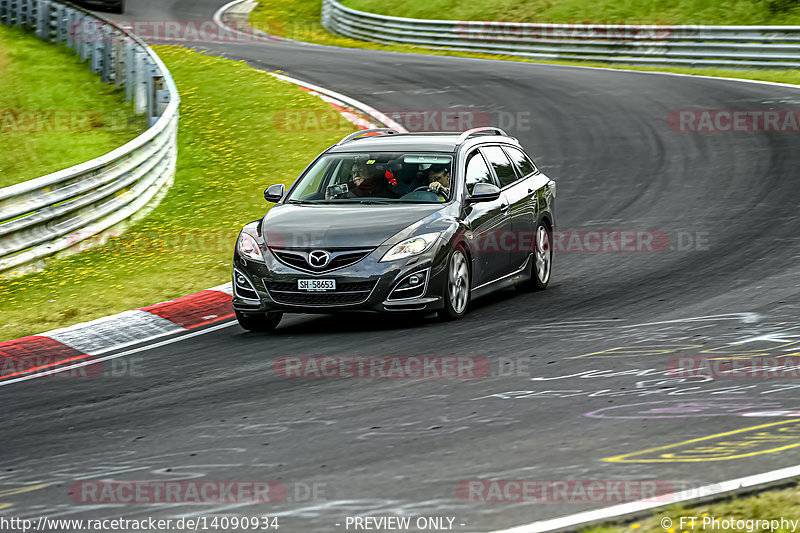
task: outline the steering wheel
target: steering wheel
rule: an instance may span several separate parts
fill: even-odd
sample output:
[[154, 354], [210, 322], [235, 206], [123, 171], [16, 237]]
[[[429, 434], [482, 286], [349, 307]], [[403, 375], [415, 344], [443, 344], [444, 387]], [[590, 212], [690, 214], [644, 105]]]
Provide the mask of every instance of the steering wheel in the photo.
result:
[[435, 190], [433, 189], [429, 186], [421, 186], [411, 191], [411, 193], [419, 191], [427, 191], [432, 193], [435, 194], [441, 198], [446, 201], [448, 200], [448, 197], [444, 192]]

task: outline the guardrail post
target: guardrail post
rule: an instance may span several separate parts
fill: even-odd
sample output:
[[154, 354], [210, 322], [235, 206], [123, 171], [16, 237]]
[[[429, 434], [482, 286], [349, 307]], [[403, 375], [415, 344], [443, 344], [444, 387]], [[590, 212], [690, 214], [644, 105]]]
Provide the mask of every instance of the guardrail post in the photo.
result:
[[90, 68], [92, 72], [101, 73], [103, 66], [103, 60], [104, 46], [102, 34], [104, 27], [95, 25], [93, 29], [91, 41], [91, 59]]
[[78, 50], [76, 29], [77, 23], [77, 16], [75, 10], [69, 8], [65, 8], [57, 3], [55, 7], [56, 25], [55, 39], [57, 43], [61, 43], [65, 41], [67, 46], [77, 52]]
[[100, 36], [101, 64], [101, 81], [105, 83], [110, 83], [112, 80], [112, 55], [113, 51], [112, 34], [109, 30], [109, 26], [103, 26]]
[[49, 41], [50, 31], [49, 19], [50, 17], [50, 0], [39, 0], [37, 8], [36, 35], [41, 39]]
[[80, 13], [77, 23], [78, 25], [78, 30], [76, 34], [78, 37], [78, 47], [80, 51], [80, 57], [83, 62], [91, 57], [91, 48], [92, 44], [90, 41], [89, 25], [92, 20]]
[[169, 90], [165, 88], [165, 83], [163, 75], [154, 77], [155, 97], [155, 111], [154, 122], [163, 114], [166, 109], [169, 102]]
[[127, 74], [126, 65], [126, 52], [123, 33], [115, 30], [112, 34], [113, 42], [112, 41], [113, 49], [113, 79], [115, 87], [119, 88], [125, 84]]
[[127, 102], [134, 98], [137, 81], [136, 56], [135, 55], [134, 43], [129, 38], [125, 38], [125, 69], [126, 73], [125, 80], [125, 96]]
[[155, 77], [158, 72], [156, 67], [147, 57], [145, 64], [146, 99], [146, 113], [148, 128], [154, 124], [157, 117], [155, 117]]
[[21, 0], [10, 0], [10, 19], [9, 23], [13, 23], [13, 25], [18, 26], [20, 25], [20, 9], [19, 4]]
[[147, 89], [148, 85], [147, 80], [148, 76], [146, 70], [147, 66], [144, 52], [136, 49], [134, 62], [135, 68], [134, 107], [135, 113], [139, 114], [143, 114], [147, 112]]

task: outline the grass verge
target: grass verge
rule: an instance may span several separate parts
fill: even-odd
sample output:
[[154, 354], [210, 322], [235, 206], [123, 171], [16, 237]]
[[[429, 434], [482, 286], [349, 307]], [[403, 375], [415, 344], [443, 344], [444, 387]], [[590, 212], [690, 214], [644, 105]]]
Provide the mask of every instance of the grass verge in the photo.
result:
[[800, 25], [800, 4], [793, 0], [727, 0], [723, 2], [715, 0], [596, 0], [589, 2], [581, 0], [407, 0], [401, 3], [385, 2], [381, 0], [344, 0], [344, 4], [355, 9], [381, 14], [416, 18], [462, 20], [513, 21], [572, 23], [590, 21], [597, 23], [701, 24], [720, 25]]
[[146, 128], [145, 119], [134, 114], [132, 104], [124, 101], [124, 90], [102, 82], [99, 75], [91, 72], [86, 64], [70, 49], [41, 41], [30, 32], [0, 25], [0, 133], [3, 137], [0, 152], [0, 188], [56, 171], [102, 155], [128, 142]]
[[[621, 527], [602, 527], [585, 529], [582, 533], [668, 533], [702, 531], [712, 531], [719, 533], [786, 533], [793, 531], [792, 526], [772, 528], [765, 521], [779, 520], [800, 521], [800, 486], [788, 490], [767, 492], [751, 497], [731, 500], [721, 503], [693, 508], [687, 508], [680, 506], [673, 506], [651, 518]], [[695, 517], [694, 527], [690, 524], [689, 517]], [[717, 523], [709, 522], [714, 519], [719, 519]], [[734, 520], [726, 524], [722, 520]], [[730, 524], [735, 527], [723, 527]]]
[[0, 341], [72, 324], [178, 297], [228, 281], [234, 242], [242, 225], [263, 215], [267, 205], [263, 198], [263, 188], [274, 183], [290, 184], [315, 155], [356, 127], [338, 125], [335, 129], [301, 128], [289, 132], [280, 117], [293, 110], [330, 114], [330, 105], [290, 84], [279, 81], [243, 63], [200, 54], [181, 47], [158, 46], [154, 48], [173, 75], [182, 99], [178, 143], [179, 156], [174, 185], [162, 202], [149, 216], [102, 246], [53, 262], [45, 271], [15, 279], [0, 281]]

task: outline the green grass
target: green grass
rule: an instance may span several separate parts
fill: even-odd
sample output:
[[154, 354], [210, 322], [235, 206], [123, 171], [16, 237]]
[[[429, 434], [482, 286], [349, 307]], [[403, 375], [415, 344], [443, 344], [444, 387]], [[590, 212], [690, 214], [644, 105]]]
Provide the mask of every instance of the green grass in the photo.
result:
[[800, 4], [795, 0], [596, 0], [590, 1], [578, 0], [408, 0], [398, 3], [375, 0], [344, 0], [344, 4], [355, 9], [381, 14], [417, 18], [460, 20], [475, 20], [576, 23], [581, 22], [616, 23], [701, 24], [762, 25], [800, 25]]
[[[728, 528], [720, 527], [712, 529], [712, 523], [707, 523], [703, 530], [703, 518], [709, 519], [718, 518], [721, 526], [724, 519], [745, 520], [800, 520], [800, 488], [797, 487], [783, 491], [766, 492], [753, 497], [729, 500], [727, 502], [693, 508], [687, 508], [677, 505], [655, 515], [651, 518], [621, 527], [611, 526], [585, 529], [582, 533], [668, 533], [702, 531], [720, 533], [739, 533], [743, 531], [751, 531], [755, 533], [786, 533], [792, 531], [791, 527], [771, 530], [753, 522], [751, 527], [745, 524], [743, 528]], [[671, 522], [671, 527], [663, 528], [661, 522], [666, 516]], [[691, 528], [687, 517], [696, 517], [695, 527]], [[681, 529], [680, 525], [682, 516], [685, 520]]]
[[[91, 72], [72, 50], [41, 41], [28, 31], [0, 25], [0, 134], [2, 141], [0, 152], [0, 188], [62, 169], [102, 155], [131, 140], [145, 129], [145, 118], [134, 115], [132, 105], [124, 101], [124, 89], [117, 89], [111, 84], [102, 83], [99, 75]], [[44, 114], [45, 111], [58, 111], [52, 114]]]
[[156, 50], [174, 76], [182, 100], [178, 142], [179, 155], [175, 183], [161, 204], [145, 219], [100, 247], [53, 262], [44, 272], [0, 282], [0, 341], [80, 322], [174, 298], [229, 281], [233, 245], [242, 225], [263, 215], [267, 207], [262, 191], [272, 183], [291, 183], [314, 156], [356, 128], [348, 124], [336, 130], [285, 131], [284, 112], [294, 110], [331, 113], [330, 105], [292, 85], [278, 80], [243, 63], [205, 55], [180, 47], [156, 46]]

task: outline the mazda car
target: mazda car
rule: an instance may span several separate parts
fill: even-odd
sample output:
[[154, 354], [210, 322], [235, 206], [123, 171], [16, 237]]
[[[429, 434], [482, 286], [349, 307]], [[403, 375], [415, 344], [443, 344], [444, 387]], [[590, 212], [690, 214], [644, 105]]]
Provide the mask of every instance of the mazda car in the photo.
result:
[[455, 133], [400, 133], [384, 128], [354, 132], [320, 154], [288, 188], [278, 183], [267, 188], [263, 197], [276, 204], [260, 219], [245, 225], [238, 236], [233, 257], [233, 307], [240, 326], [249, 331], [268, 331], [276, 328], [284, 313], [330, 313], [342, 311], [437, 314], [444, 320], [460, 319], [467, 311], [470, 301], [494, 291], [515, 285], [534, 290], [545, 290], [551, 278], [553, 232], [555, 228], [556, 183], [539, 170], [518, 141], [498, 128], [486, 127]]

